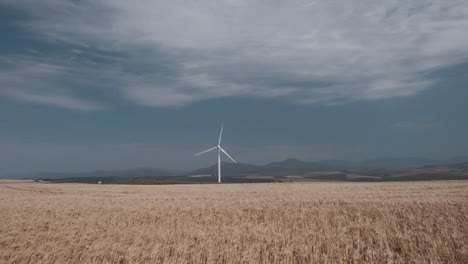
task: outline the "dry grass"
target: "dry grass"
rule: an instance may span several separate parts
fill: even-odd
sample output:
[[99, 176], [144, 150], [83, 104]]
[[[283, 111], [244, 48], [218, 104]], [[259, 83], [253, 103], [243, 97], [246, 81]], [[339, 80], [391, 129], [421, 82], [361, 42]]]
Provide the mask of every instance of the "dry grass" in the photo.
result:
[[0, 185], [0, 263], [7, 263], [282, 263], [468, 263], [468, 181], [393, 183], [311, 183], [149, 186], [12, 183]]

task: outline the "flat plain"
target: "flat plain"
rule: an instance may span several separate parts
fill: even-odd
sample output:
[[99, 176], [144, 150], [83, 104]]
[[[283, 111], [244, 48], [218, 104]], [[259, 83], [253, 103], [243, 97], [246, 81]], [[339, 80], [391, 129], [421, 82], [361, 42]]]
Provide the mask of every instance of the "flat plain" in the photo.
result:
[[375, 183], [352, 183], [336, 182], [241, 184], [164, 185], [153, 186], [78, 184], [52, 184], [10, 181], [5, 181], [0, 184], [0, 263], [7, 263], [468, 263], [468, 181], [397, 182]]

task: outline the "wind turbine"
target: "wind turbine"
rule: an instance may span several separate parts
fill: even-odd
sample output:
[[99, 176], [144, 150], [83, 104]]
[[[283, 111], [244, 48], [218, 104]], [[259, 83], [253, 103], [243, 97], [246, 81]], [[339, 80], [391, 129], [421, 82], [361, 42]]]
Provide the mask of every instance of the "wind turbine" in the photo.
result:
[[218, 183], [221, 183], [221, 151], [235, 163], [237, 163], [221, 146], [221, 142], [223, 130], [223, 126], [222, 124], [217, 146], [201, 152], [194, 155], [200, 155], [209, 152], [213, 150], [218, 150]]

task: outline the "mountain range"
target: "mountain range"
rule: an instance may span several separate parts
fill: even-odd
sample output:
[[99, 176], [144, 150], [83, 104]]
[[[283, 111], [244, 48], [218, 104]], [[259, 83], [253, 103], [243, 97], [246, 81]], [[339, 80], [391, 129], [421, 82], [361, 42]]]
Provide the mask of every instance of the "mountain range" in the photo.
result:
[[[222, 163], [222, 171], [225, 176], [232, 176], [246, 174], [258, 174], [279, 175], [303, 173], [312, 171], [319, 172], [323, 171], [344, 170], [367, 169], [393, 169], [412, 168], [426, 166], [434, 166], [448, 164], [455, 164], [468, 162], [468, 157], [459, 156], [452, 159], [440, 161], [429, 159], [413, 157], [405, 158], [385, 158], [385, 157], [370, 159], [358, 162], [347, 161], [343, 160], [326, 160], [314, 162], [309, 162], [291, 158], [278, 162], [274, 162], [264, 165], [255, 165], [239, 163], [238, 164], [228, 163]], [[217, 172], [217, 164], [190, 172], [189, 175], [204, 175], [208, 174], [215, 175]]]
[[[437, 160], [414, 157], [401, 158], [383, 157], [356, 162], [343, 160], [325, 160], [313, 162], [303, 161], [294, 158], [290, 158], [279, 162], [273, 162], [263, 165], [257, 165], [242, 163], [235, 163], [222, 162], [222, 168], [223, 176], [233, 176], [253, 174], [258, 175], [265, 175], [280, 176], [312, 172], [337, 171], [364, 169], [393, 169], [412, 168], [426, 166], [434, 166], [448, 164], [455, 164], [468, 162], [468, 156], [460, 156], [447, 160]], [[52, 179], [69, 178], [113, 178], [120, 179], [124, 178], [128, 179], [135, 178], [160, 177], [186, 176], [195, 175], [216, 175], [217, 171], [217, 164], [208, 167], [186, 172], [177, 172], [165, 169], [151, 168], [138, 168], [122, 170], [100, 170], [88, 172], [71, 173], [67, 172], [42, 172], [17, 175], [5, 175], [4, 178]]]

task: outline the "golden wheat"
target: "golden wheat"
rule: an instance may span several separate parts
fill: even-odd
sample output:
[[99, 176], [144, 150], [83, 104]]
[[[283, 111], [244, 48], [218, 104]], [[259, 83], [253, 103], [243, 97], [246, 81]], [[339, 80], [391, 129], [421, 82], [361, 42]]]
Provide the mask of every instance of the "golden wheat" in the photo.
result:
[[319, 183], [188, 185], [156, 186], [53, 184], [6, 182], [0, 185], [0, 262], [5, 263], [468, 263], [468, 181], [392, 183]]

